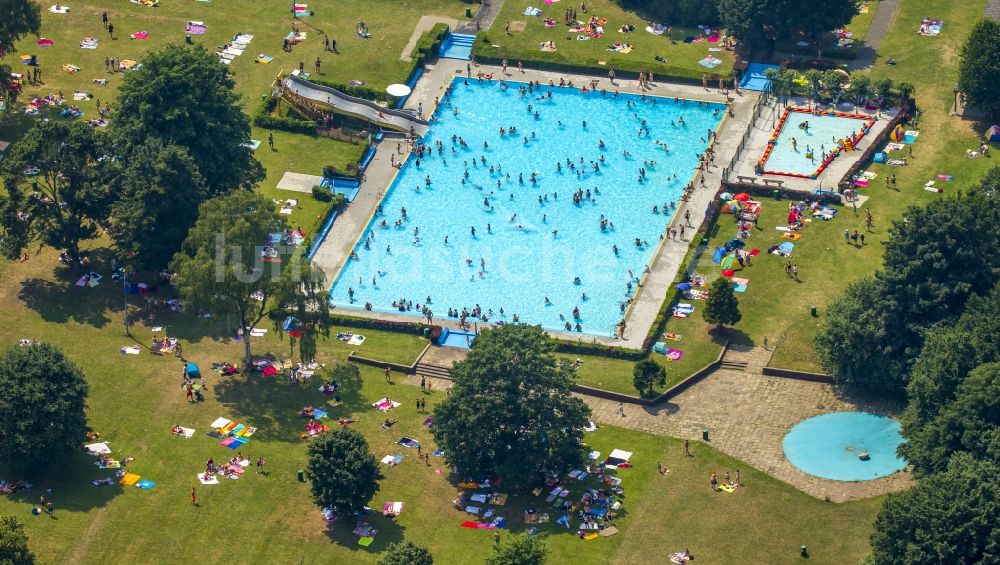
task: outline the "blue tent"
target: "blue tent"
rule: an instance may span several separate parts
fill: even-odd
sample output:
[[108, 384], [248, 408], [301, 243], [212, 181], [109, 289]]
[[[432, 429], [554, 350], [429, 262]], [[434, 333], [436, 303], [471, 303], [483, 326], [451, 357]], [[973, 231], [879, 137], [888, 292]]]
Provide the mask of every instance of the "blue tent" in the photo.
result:
[[713, 262], [717, 264], [721, 263], [723, 259], [727, 253], [726, 247], [719, 247], [714, 253], [712, 257]]
[[196, 364], [192, 363], [188, 363], [185, 367], [185, 371], [186, 375], [192, 378], [200, 378], [200, 369]]
[[987, 141], [994, 142], [1000, 142], [1000, 125], [992, 125], [987, 131], [985, 137]]

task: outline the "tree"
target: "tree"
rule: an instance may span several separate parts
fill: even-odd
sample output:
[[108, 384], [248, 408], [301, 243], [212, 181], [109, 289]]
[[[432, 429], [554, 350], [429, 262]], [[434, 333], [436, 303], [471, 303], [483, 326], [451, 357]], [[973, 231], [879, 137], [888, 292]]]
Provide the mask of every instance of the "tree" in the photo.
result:
[[2, 516], [0, 520], [0, 564], [7, 565], [34, 565], [35, 557], [28, 547], [28, 538], [23, 529], [23, 525], [13, 516]]
[[719, 23], [719, 15], [715, 0], [618, 0], [619, 4], [625, 9], [637, 12], [646, 20], [661, 22], [669, 22], [673, 25], [691, 27], [703, 24], [708, 25]]
[[787, 0], [718, 0], [718, 9], [723, 26], [736, 37], [751, 44], [764, 40], [773, 44], [774, 39], [791, 36], [794, 32], [801, 32], [812, 38], [817, 38], [820, 34], [846, 25], [857, 11], [853, 0], [833, 0], [820, 4]]
[[850, 74], [850, 82], [847, 89], [848, 93], [852, 100], [857, 105], [865, 105], [872, 94], [872, 84], [871, 80], [867, 74], [860, 72], [855, 72]]
[[654, 386], [664, 386], [666, 383], [666, 372], [663, 366], [650, 359], [645, 359], [635, 363], [633, 373], [633, 382], [635, 387], [641, 395], [647, 393], [652, 395]]
[[734, 325], [741, 320], [738, 300], [735, 295], [733, 283], [726, 277], [720, 277], [711, 284], [708, 298], [705, 302], [705, 307], [703, 311], [703, 319], [710, 324], [715, 324], [717, 328], [723, 325]]
[[361, 433], [350, 427], [340, 427], [318, 437], [309, 447], [306, 473], [311, 483], [311, 491], [314, 502], [322, 508], [331, 508], [335, 513], [346, 516], [368, 504], [379, 488], [378, 481], [384, 478], [368, 445]]
[[833, 301], [827, 309], [827, 313], [814, 342], [821, 366], [836, 378], [839, 383], [854, 391], [875, 392], [898, 397], [903, 392], [905, 367], [886, 363], [883, 352], [890, 331], [877, 308], [882, 296], [881, 284], [872, 277], [864, 277], [848, 285], [843, 295]]
[[918, 473], [932, 472], [943, 469], [946, 462], [939, 454], [942, 448], [936, 428], [938, 417], [955, 399], [959, 386], [976, 367], [988, 363], [1000, 362], [1000, 342], [994, 337], [1000, 334], [1000, 283], [988, 296], [972, 296], [964, 313], [954, 325], [937, 327], [927, 333], [927, 338], [919, 356], [914, 363], [907, 387], [908, 404], [901, 418], [903, 435], [907, 440], [900, 448], [900, 453], [912, 464]]
[[37, 343], [27, 347], [12, 347], [0, 355], [0, 460], [19, 468], [41, 468], [57, 466], [78, 450], [82, 439], [87, 431], [85, 411], [88, 386], [82, 372], [54, 346], [46, 343]]
[[987, 294], [1000, 279], [1000, 255], [986, 251], [1000, 248], [1000, 231], [995, 229], [1000, 223], [1000, 212], [989, 193], [1000, 187], [1000, 169], [994, 169], [979, 186], [968, 193], [932, 202], [924, 208], [912, 207], [905, 211], [903, 219], [894, 223], [885, 249], [883, 269], [875, 275], [880, 284], [881, 298], [876, 306], [887, 328], [883, 349], [885, 362], [901, 370], [900, 374], [908, 373], [912, 362], [920, 352], [927, 329], [940, 322], [953, 322], [963, 313], [971, 296]]
[[378, 565], [433, 565], [433, 558], [430, 552], [425, 548], [408, 541], [394, 543], [389, 546], [387, 551], [378, 562]]
[[265, 177], [263, 169], [247, 145], [250, 140], [250, 122], [238, 104], [239, 98], [234, 92], [235, 84], [226, 66], [219, 63], [216, 55], [201, 48], [187, 48], [176, 44], [145, 54], [142, 68], [125, 75], [118, 95], [115, 117], [111, 129], [121, 147], [129, 154], [136, 152], [130, 147], [144, 144], [153, 139], [160, 139], [164, 144], [182, 146], [195, 161], [210, 195], [217, 196], [238, 187], [250, 188]]
[[265, 316], [282, 309], [299, 321], [298, 329], [303, 335], [300, 348], [315, 343], [315, 333], [327, 334], [329, 324], [329, 301], [322, 271], [313, 266], [297, 252], [286, 258], [286, 264], [264, 261], [262, 255], [272, 233], [282, 234], [286, 227], [284, 220], [275, 212], [273, 202], [258, 194], [247, 191], [238, 191], [204, 202], [199, 208], [198, 218], [171, 264], [177, 276], [177, 288], [182, 298], [195, 310], [207, 310], [217, 314], [233, 315], [242, 330], [246, 361], [251, 359], [250, 332]]
[[112, 208], [109, 233], [116, 246], [132, 267], [156, 271], [165, 267], [180, 247], [197, 217], [199, 206], [209, 195], [196, 164], [183, 147], [166, 145], [155, 139], [134, 149], [134, 153], [119, 157], [118, 162], [125, 164], [114, 178], [119, 196]]
[[986, 17], [977, 23], [965, 42], [960, 55], [958, 86], [967, 97], [969, 105], [983, 109], [995, 116], [1000, 109], [1000, 98], [997, 94], [1000, 90], [1000, 22]]
[[[102, 136], [92, 127], [80, 122], [46, 121], [38, 123], [21, 138], [3, 163], [3, 174], [10, 198], [6, 215], [19, 225], [5, 228], [20, 236], [4, 247], [8, 257], [19, 254], [30, 240], [36, 239], [53, 248], [65, 250], [70, 259], [79, 266], [81, 242], [96, 237], [102, 224], [106, 220], [110, 194], [106, 179], [106, 153]], [[31, 192], [25, 198], [20, 188], [30, 182]], [[22, 208], [15, 211], [11, 206]], [[36, 173], [29, 176], [26, 171]]]
[[452, 367], [452, 393], [435, 410], [435, 424], [431, 430], [436, 442], [445, 452], [445, 460], [461, 477], [488, 478], [502, 477], [506, 488], [517, 491], [536, 483], [544, 471], [561, 472], [584, 462], [584, 453], [580, 443], [590, 412], [585, 403], [571, 395], [573, 376], [568, 364], [557, 363], [552, 353], [553, 346], [540, 327], [517, 324], [484, 330], [475, 341], [466, 359]]
[[971, 564], [976, 563], [996, 563], [1000, 558], [1000, 529], [995, 518], [1000, 512], [1000, 484], [995, 479], [1000, 471], [1000, 466], [993, 462], [977, 461], [964, 453], [953, 458], [947, 470], [924, 478], [907, 491], [889, 495], [876, 520], [871, 540], [873, 552], [871, 561], [876, 565], [915, 565], [929, 563]]
[[0, 58], [7, 54], [20, 39], [29, 35], [38, 35], [41, 27], [41, 16], [39, 3], [28, 0], [0, 0], [0, 13], [3, 17], [0, 21]]
[[504, 544], [494, 547], [494, 553], [486, 561], [486, 565], [544, 565], [547, 552], [544, 542], [540, 539], [523, 534], [510, 535]]

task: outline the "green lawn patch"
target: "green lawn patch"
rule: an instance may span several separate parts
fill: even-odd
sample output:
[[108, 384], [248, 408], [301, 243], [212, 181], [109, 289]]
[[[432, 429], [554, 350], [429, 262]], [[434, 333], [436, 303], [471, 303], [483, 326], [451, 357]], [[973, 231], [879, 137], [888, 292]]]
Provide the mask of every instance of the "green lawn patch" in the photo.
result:
[[[520, 61], [535, 68], [586, 68], [595, 74], [605, 74], [612, 69], [619, 73], [626, 72], [633, 76], [641, 71], [654, 72], [654, 78], [662, 80], [674, 79], [699, 83], [703, 74], [729, 76], [733, 62], [731, 51], [710, 52], [724, 62], [712, 71], [697, 64], [710, 53], [707, 49], [721, 47], [720, 43], [697, 42], [685, 43], [685, 38], [699, 36], [699, 30], [674, 27], [671, 37], [646, 32], [644, 28], [650, 23], [634, 12], [625, 10], [612, 0], [599, 0], [587, 3], [587, 13], [577, 11], [578, 20], [588, 20], [593, 16], [606, 20], [603, 37], [581, 41], [576, 39], [580, 32], [571, 32], [563, 22], [565, 8], [578, 8], [570, 5], [533, 3], [526, 0], [505, 1], [492, 28], [481, 35], [474, 48], [479, 60], [508, 58], [513, 67]], [[618, 53], [607, 48], [614, 43], [628, 43], [634, 48], [628, 53]], [[503, 32], [507, 22], [526, 22], [524, 31]], [[556, 52], [541, 51], [539, 45], [546, 41], [555, 41]], [[530, 6], [541, 7], [542, 15], [528, 16], [522, 14]], [[621, 33], [620, 28], [627, 24], [635, 26], [635, 32]], [[547, 17], [556, 21], [555, 27], [546, 27], [544, 21]], [[656, 60], [658, 56], [666, 59], [666, 63]]]

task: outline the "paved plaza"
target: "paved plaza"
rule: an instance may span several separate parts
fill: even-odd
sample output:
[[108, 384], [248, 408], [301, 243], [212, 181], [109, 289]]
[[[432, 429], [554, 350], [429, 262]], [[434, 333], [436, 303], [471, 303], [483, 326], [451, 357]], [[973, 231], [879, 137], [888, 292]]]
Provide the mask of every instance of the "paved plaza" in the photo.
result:
[[[708, 430], [711, 446], [812, 496], [838, 503], [872, 497], [909, 488], [915, 482], [908, 470], [872, 481], [854, 482], [835, 481], [809, 475], [795, 468], [785, 456], [782, 447], [783, 438], [792, 426], [807, 418], [831, 412], [858, 410], [886, 413], [885, 406], [860, 404], [837, 393], [831, 385], [786, 378], [765, 376], [759, 372], [766, 364], [771, 352], [758, 348], [728, 351], [725, 360], [748, 363], [745, 370], [719, 369], [670, 401], [652, 406], [624, 405], [625, 417], [618, 414], [619, 402], [579, 395], [592, 409], [594, 422], [632, 429], [656, 435], [701, 441], [703, 430]], [[436, 389], [448, 389], [451, 381], [431, 378]], [[419, 384], [420, 376], [408, 376], [414, 385]], [[718, 469], [723, 473], [734, 469]]]

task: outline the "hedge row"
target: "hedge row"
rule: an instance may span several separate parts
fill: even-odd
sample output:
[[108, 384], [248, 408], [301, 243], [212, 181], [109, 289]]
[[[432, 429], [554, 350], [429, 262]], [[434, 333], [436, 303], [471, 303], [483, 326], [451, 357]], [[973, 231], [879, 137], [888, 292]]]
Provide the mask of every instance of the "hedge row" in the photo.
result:
[[575, 354], [599, 356], [632, 361], [637, 361], [648, 358], [650, 352], [646, 349], [638, 350], [606, 345], [600, 343], [576, 341], [553, 340], [555, 344], [554, 348], [556, 352]]
[[334, 89], [353, 97], [379, 102], [388, 103], [390, 96], [385, 92], [371, 88], [366, 85], [354, 85], [339, 83], [322, 79], [314, 76], [310, 76], [309, 82]]
[[[473, 44], [473, 53], [477, 62], [493, 65], [500, 65], [503, 59], [519, 59], [532, 69], [577, 74], [596, 77], [601, 71], [593, 66], [575, 62], [569, 58], [563, 59], [559, 52], [549, 53], [538, 51], [493, 49], [487, 37], [481, 33], [480, 38]], [[658, 81], [700, 85], [705, 69], [698, 70], [664, 65], [660, 63], [636, 60], [616, 62], [614, 68], [617, 80], [637, 79], [640, 72], [653, 71]], [[708, 71], [710, 78], [716, 80], [721, 77], [729, 77], [729, 72], [724, 75]], [[543, 56], [560, 58], [560, 60], [542, 59]]]
[[311, 120], [304, 120], [287, 117], [272, 115], [278, 103], [278, 99], [269, 95], [264, 95], [261, 102], [256, 109], [252, 117], [252, 122], [255, 126], [267, 129], [285, 131], [293, 133], [300, 133], [310, 135], [315, 135], [317, 131], [315, 122]]

